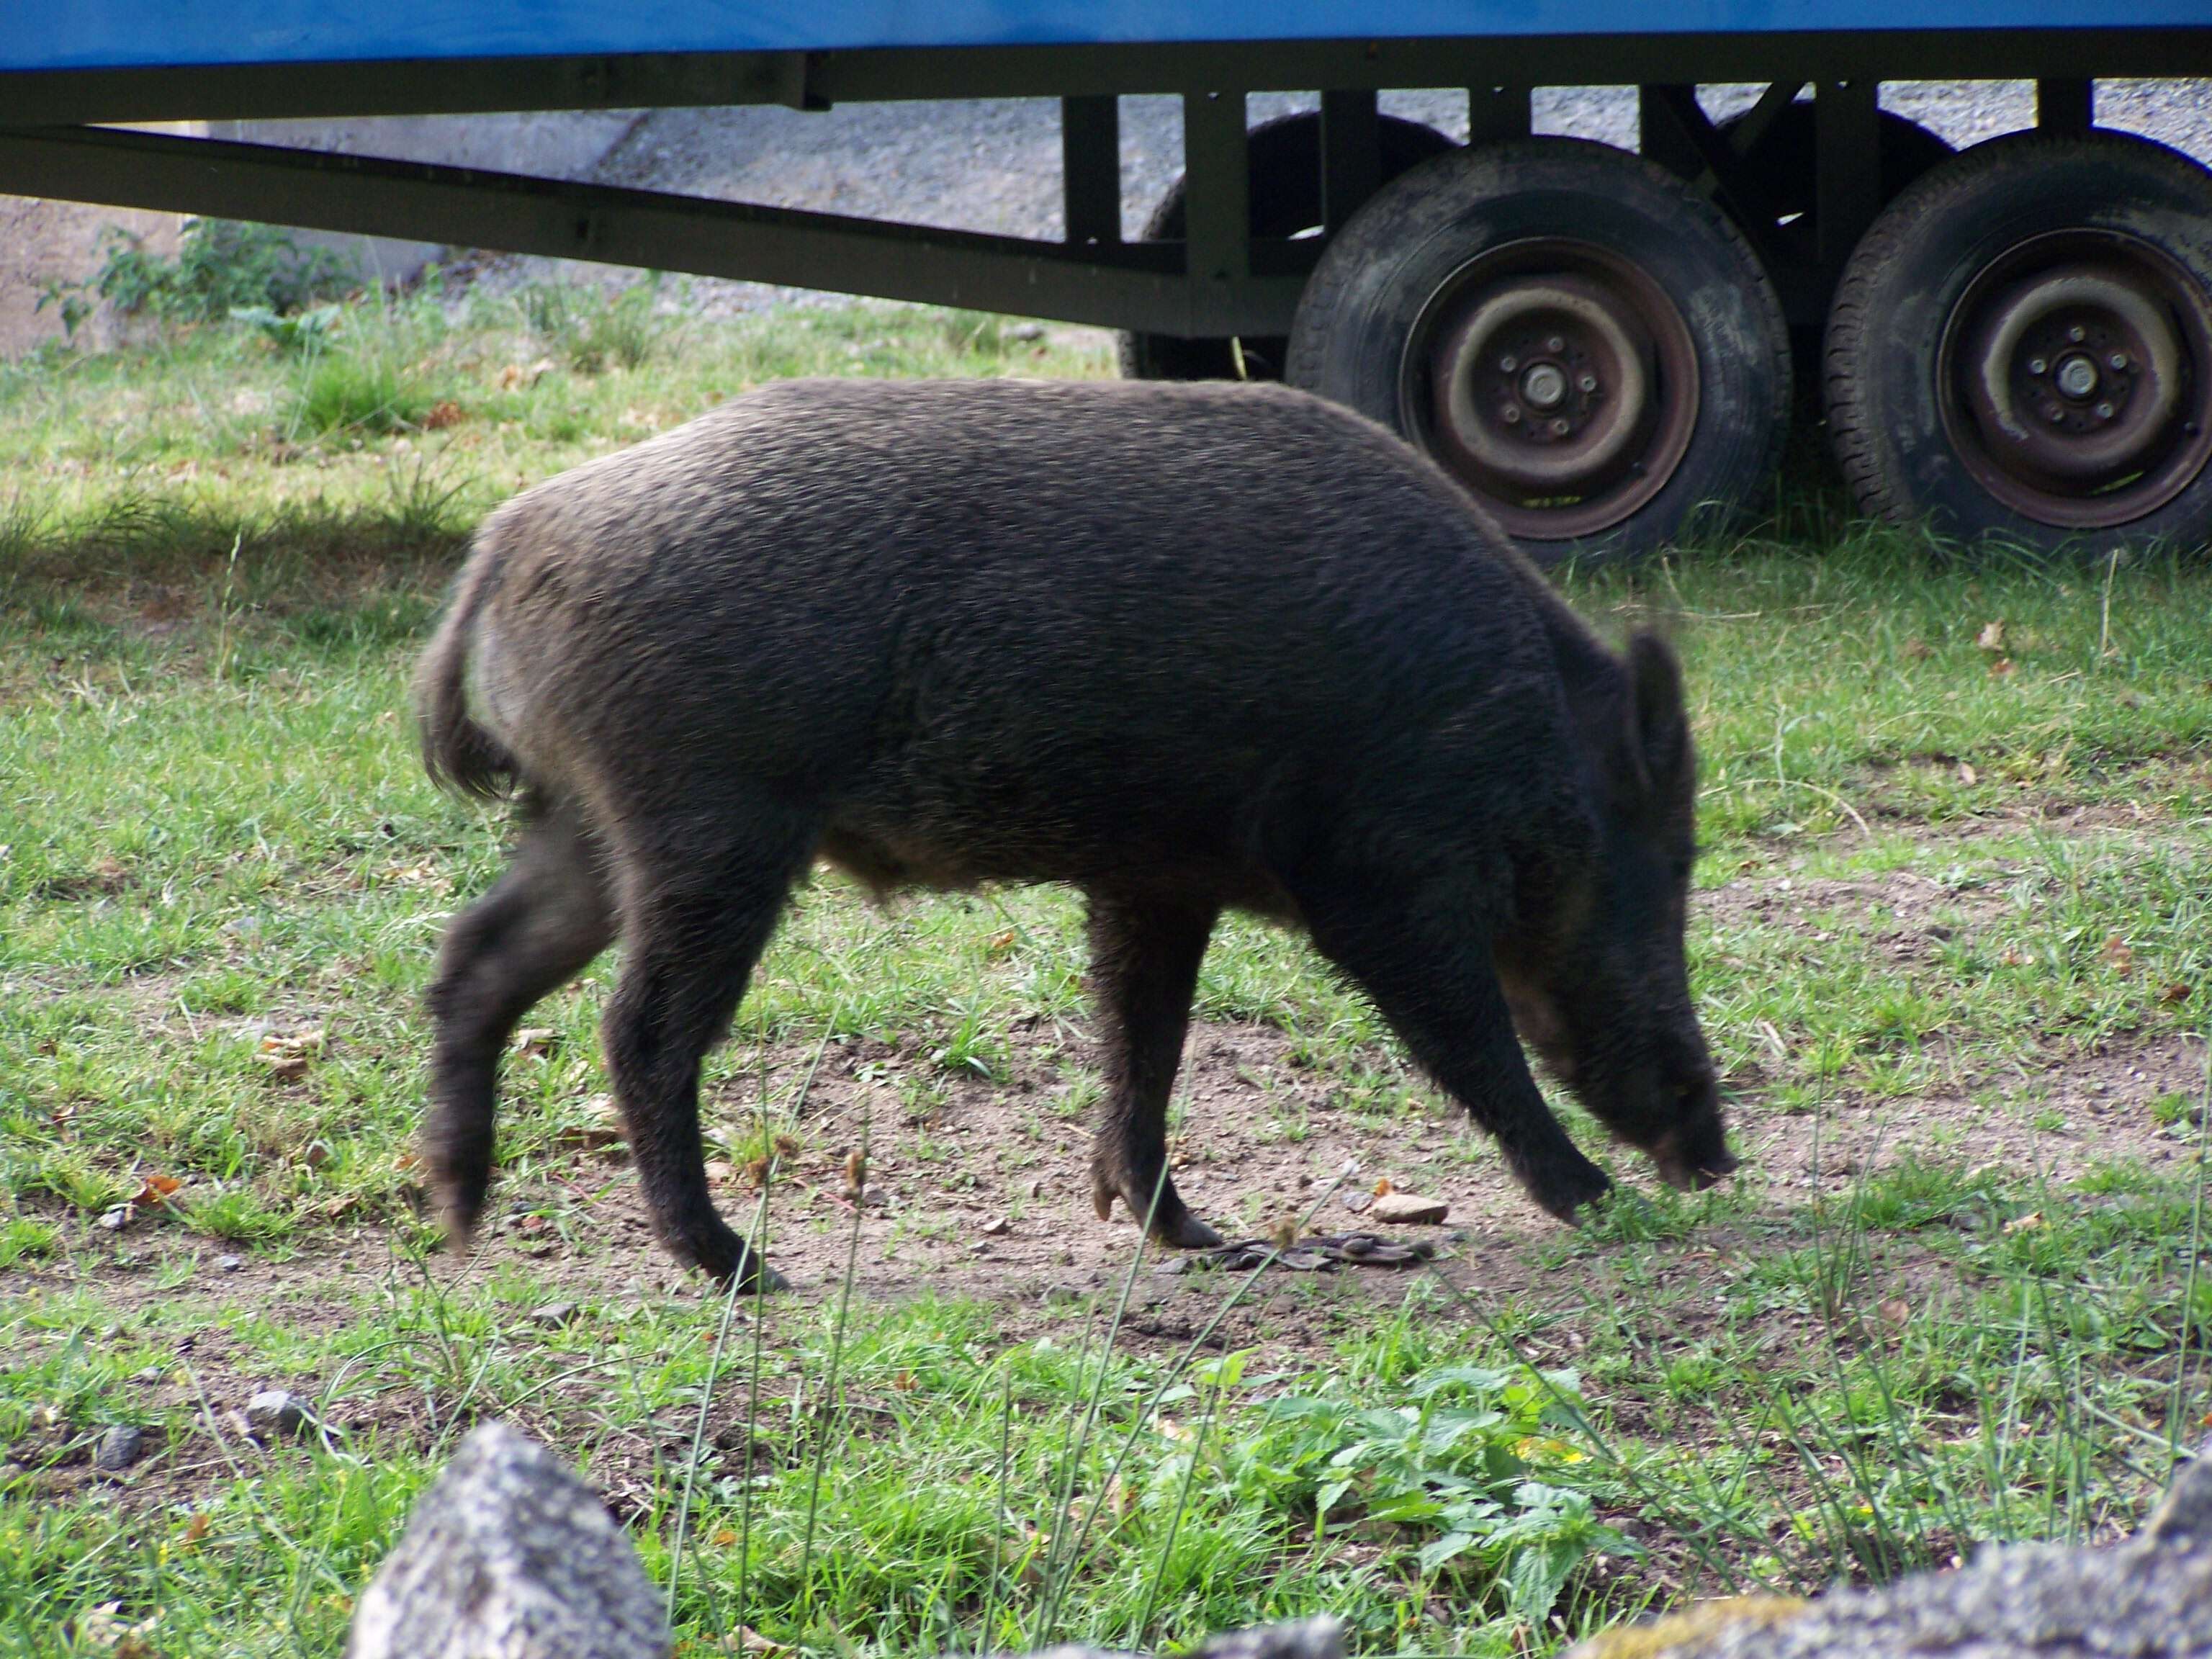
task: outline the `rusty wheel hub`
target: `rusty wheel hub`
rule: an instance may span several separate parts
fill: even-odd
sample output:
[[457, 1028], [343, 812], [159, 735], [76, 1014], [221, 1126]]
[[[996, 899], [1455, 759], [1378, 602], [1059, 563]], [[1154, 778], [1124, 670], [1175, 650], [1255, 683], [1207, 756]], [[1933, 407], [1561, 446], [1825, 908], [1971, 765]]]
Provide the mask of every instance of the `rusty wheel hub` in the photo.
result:
[[2039, 237], [2007, 252], [1970, 284], [1954, 309], [1937, 367], [1948, 434], [1969, 471], [2006, 507], [2039, 522], [2087, 529], [2122, 526], [2161, 507], [2197, 475], [2212, 448], [2207, 399], [2212, 393], [2212, 318], [2202, 291], [2162, 254], [2132, 239], [2096, 232]]
[[1674, 304], [1643, 270], [1607, 251], [1559, 238], [1508, 244], [1462, 267], [1428, 304], [1407, 366], [1425, 380], [1425, 396], [1408, 388], [1436, 457], [1485, 498], [1515, 536], [1563, 540], [1600, 532], [1627, 518], [1662, 488], [1680, 462], [1696, 421], [1698, 381], [1694, 345]]

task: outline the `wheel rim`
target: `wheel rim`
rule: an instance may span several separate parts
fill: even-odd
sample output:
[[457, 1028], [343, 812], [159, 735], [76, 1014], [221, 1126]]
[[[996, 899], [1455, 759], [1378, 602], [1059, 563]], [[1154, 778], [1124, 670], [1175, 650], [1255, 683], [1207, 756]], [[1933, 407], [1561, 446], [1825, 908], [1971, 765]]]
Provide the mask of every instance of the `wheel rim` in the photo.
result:
[[1698, 408], [1698, 372], [1694, 342], [1677, 308], [1657, 283], [1633, 263], [1594, 245], [1560, 237], [1519, 240], [1488, 252], [1455, 271], [1427, 302], [1409, 340], [1400, 393], [1404, 428], [1420, 434], [1431, 453], [1490, 504], [1508, 532], [1532, 540], [1565, 540], [1595, 534], [1626, 520], [1666, 487], [1688, 448]]
[[2172, 259], [2136, 237], [2083, 230], [2042, 236], [2021, 243], [1990, 263], [1962, 293], [1948, 322], [1936, 372], [1946, 432], [1969, 474], [2008, 509], [2042, 524], [2088, 529], [2112, 528], [2142, 518], [2170, 501], [2201, 472], [2212, 448], [2212, 308], [2201, 288]]

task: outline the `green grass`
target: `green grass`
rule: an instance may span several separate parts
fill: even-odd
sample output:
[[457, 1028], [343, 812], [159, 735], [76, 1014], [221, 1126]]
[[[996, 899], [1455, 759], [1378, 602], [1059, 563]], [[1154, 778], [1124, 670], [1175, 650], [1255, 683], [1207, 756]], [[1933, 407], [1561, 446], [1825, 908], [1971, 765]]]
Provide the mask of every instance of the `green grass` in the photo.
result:
[[[941, 1294], [878, 1295], [871, 1257], [729, 1327], [617, 1219], [630, 1177], [595, 1148], [603, 963], [531, 1016], [545, 1035], [509, 1066], [499, 1244], [464, 1270], [427, 1251], [411, 1164], [426, 1042], [416, 1006], [445, 916], [499, 868], [501, 818], [433, 793], [414, 759], [404, 678], [471, 523], [512, 489], [783, 374], [1105, 374], [1099, 338], [874, 305], [680, 326], [642, 301], [540, 296], [453, 318], [424, 302], [349, 306], [327, 338], [295, 350], [246, 325], [177, 329], [133, 351], [0, 368], [0, 1655], [76, 1652], [119, 1620], [165, 1654], [337, 1654], [352, 1598], [467, 1421], [509, 1413], [587, 1471], [622, 1513], [694, 1650], [741, 1623], [806, 1653], [939, 1650], [1069, 1637], [1151, 1644], [1326, 1607], [1348, 1618], [1362, 1651], [1525, 1652], [1680, 1597], [1938, 1565], [1988, 1537], [2112, 1538], [2134, 1521], [2204, 1421], [2212, 1285], [2200, 1271], [2206, 1006], [2212, 1002], [2212, 569], [2168, 552], [2092, 568], [1953, 551], [1849, 524], [1808, 478], [1772, 532], [1565, 583], [1602, 627], [1666, 626], [1685, 653], [1705, 784], [1693, 982], [1749, 1161], [1729, 1188], [1686, 1198], [1640, 1182], [1581, 1233], [1544, 1227], [1507, 1197], [1440, 1278], [1180, 1285], [1156, 1311], [1146, 1262], [1110, 1347], [1122, 1279], [1042, 1304], [958, 1257], [968, 1235], [936, 1199], [900, 1212], [882, 1249]], [[1079, 907], [1056, 891], [914, 898], [882, 912], [830, 878], [802, 892], [708, 1079], [714, 1156], [819, 1172], [866, 1139], [927, 1191], [981, 1193], [1029, 1230], [1065, 1224], [1018, 1181], [1073, 1171], [1090, 1077]], [[1324, 1163], [1348, 1142], [1434, 1175], [1495, 1168], [1486, 1143], [1450, 1131], [1370, 1012], [1280, 931], [1233, 921], [1206, 958], [1199, 1012], [1239, 1040], [1255, 1140]], [[314, 1401], [329, 1441], [261, 1449], [222, 1413], [270, 1382]], [[117, 1421], [161, 1430], [162, 1451], [131, 1485], [87, 1477], [88, 1437]], [[842, 1263], [844, 1218], [775, 1186], [775, 1237]], [[970, 1146], [960, 1115], [983, 1099], [1013, 1111], [1002, 1145]], [[182, 1184], [118, 1234], [98, 1224], [154, 1177]], [[1189, 1334], [1133, 1335], [1163, 1314], [1188, 1315]]]

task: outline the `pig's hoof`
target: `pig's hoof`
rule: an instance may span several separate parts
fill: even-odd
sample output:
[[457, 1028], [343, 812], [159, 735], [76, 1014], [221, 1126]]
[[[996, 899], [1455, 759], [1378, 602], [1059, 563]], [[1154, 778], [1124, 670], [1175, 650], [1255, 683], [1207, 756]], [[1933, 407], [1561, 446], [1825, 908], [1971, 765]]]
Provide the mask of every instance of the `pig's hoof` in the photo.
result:
[[1151, 1234], [1155, 1242], [1170, 1248], [1189, 1250], [1213, 1249], [1224, 1243], [1220, 1234], [1194, 1215], [1186, 1212], [1177, 1218], [1157, 1224]]
[[712, 1227], [687, 1237], [680, 1233], [665, 1240], [671, 1253], [684, 1264], [698, 1267], [718, 1283], [727, 1286], [733, 1279], [740, 1293], [764, 1294], [788, 1288], [785, 1280], [735, 1232], [715, 1218]]
[[1606, 1198], [1613, 1191], [1610, 1180], [1593, 1165], [1585, 1164], [1579, 1170], [1554, 1172], [1527, 1183], [1529, 1194], [1546, 1212], [1571, 1226], [1587, 1219], [1589, 1208]]
[[701, 1264], [716, 1283], [727, 1288], [734, 1279], [736, 1290], [741, 1294], [764, 1295], [781, 1291], [789, 1288], [787, 1279], [759, 1256], [746, 1250], [738, 1259], [732, 1269], [720, 1270]]

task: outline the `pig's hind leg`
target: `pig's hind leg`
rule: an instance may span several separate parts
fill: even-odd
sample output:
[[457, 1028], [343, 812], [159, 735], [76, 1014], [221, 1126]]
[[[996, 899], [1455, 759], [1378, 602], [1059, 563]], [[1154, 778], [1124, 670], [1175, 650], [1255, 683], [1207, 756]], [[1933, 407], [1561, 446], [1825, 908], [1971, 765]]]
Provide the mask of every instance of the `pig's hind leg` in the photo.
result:
[[[622, 898], [623, 965], [603, 1021], [607, 1062], [648, 1211], [661, 1242], [678, 1260], [749, 1290], [777, 1290], [783, 1282], [720, 1217], [710, 1197], [701, 1139], [697, 1095], [701, 1060], [724, 1035], [793, 884], [807, 867], [815, 840], [813, 825], [769, 808], [689, 813], [662, 836], [628, 825]], [[708, 824], [714, 832], [708, 845], [699, 838]]]
[[1550, 1111], [1529, 1071], [1492, 961], [1487, 935], [1457, 895], [1406, 896], [1387, 883], [1325, 878], [1292, 885], [1319, 951], [1363, 987], [1419, 1064], [1497, 1139], [1510, 1169], [1534, 1200], [1559, 1219], [1572, 1222], [1579, 1208], [1607, 1194], [1611, 1182], [1577, 1147]]
[[586, 967], [611, 940], [613, 922], [597, 848], [571, 816], [533, 796], [522, 805], [523, 831], [508, 869], [486, 895], [457, 917], [447, 932], [428, 1001], [435, 1028], [430, 1085], [432, 1106], [424, 1136], [426, 1159], [448, 1231], [458, 1243], [465, 1243], [481, 1216], [491, 1179], [498, 1067], [508, 1036], [531, 1006]]
[[1208, 905], [1092, 891], [1089, 897], [1091, 976], [1103, 1039], [1106, 1102], [1093, 1152], [1093, 1198], [1100, 1219], [1106, 1219], [1117, 1196], [1154, 1239], [1174, 1248], [1199, 1249], [1219, 1244], [1220, 1236], [1189, 1212], [1167, 1173], [1166, 1114], [1181, 1056], [1197, 974], [1218, 910]]

